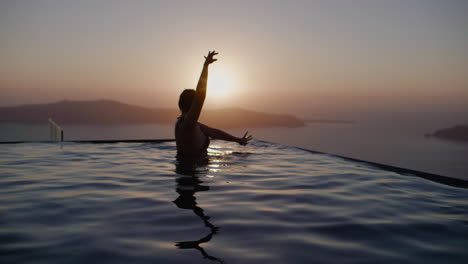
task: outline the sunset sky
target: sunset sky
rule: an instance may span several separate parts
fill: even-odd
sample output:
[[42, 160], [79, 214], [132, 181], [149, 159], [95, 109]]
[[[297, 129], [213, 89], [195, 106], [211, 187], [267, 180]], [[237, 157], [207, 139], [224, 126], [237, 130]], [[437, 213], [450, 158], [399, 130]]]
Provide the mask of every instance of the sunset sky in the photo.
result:
[[179, 93], [186, 88], [195, 88], [203, 60], [208, 50], [219, 50], [218, 62], [212, 65], [206, 105], [211, 108], [226, 107], [241, 107], [254, 110], [289, 113], [305, 117], [314, 117], [323, 114], [373, 110], [392, 111], [468, 111], [468, 5], [468, 1], [411, 0], [324, 1], [66, 1], [19, 0], [0, 2], [0, 106], [51, 102], [65, 99], [80, 100], [110, 99], [150, 107], [176, 107]]

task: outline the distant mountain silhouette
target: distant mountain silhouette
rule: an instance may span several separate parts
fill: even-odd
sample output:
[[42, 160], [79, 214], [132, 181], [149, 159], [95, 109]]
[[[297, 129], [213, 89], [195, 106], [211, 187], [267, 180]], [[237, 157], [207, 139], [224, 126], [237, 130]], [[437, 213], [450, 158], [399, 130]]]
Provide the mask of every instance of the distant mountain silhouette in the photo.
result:
[[357, 122], [353, 120], [352, 120], [332, 119], [308, 119], [303, 121], [313, 123], [334, 123], [349, 124], [353, 124]]
[[456, 126], [449, 128], [438, 130], [431, 135], [429, 136], [433, 136], [439, 138], [446, 139], [450, 140], [463, 141], [468, 143], [468, 125], [456, 125]]
[[[65, 100], [48, 104], [42, 104], [26, 105], [10, 107], [0, 107], [0, 122], [45, 122], [50, 117], [59, 124], [128, 124], [147, 123], [174, 124], [180, 113], [178, 109], [158, 108], [149, 108], [127, 104], [115, 101], [108, 100], [86, 101], [74, 101]], [[273, 114], [253, 111], [237, 108], [229, 108], [231, 109], [209, 110], [203, 111], [200, 121], [209, 125], [225, 128], [248, 127], [300, 127], [305, 125], [304, 121], [290, 115]]]

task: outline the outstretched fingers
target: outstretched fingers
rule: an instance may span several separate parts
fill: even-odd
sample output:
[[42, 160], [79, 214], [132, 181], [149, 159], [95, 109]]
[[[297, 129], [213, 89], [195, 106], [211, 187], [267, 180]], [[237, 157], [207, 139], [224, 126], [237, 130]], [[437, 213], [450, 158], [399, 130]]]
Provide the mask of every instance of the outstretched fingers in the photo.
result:
[[218, 60], [213, 58], [215, 57], [214, 56], [219, 54], [214, 50], [213, 51], [209, 51], [208, 55], [206, 56], [204, 56], [206, 62], [204, 63], [210, 64]]
[[248, 131], [243, 135], [242, 140], [244, 144], [242, 145], [245, 145], [253, 138], [252, 135], [248, 135]]

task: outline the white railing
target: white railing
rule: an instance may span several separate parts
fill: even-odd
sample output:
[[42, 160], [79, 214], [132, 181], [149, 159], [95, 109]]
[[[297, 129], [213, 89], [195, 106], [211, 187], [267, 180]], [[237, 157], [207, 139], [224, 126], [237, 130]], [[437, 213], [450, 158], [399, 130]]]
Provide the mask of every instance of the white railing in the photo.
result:
[[63, 141], [64, 137], [64, 133], [62, 128], [51, 119], [53, 118], [49, 118], [48, 120], [49, 124], [49, 139], [52, 141]]

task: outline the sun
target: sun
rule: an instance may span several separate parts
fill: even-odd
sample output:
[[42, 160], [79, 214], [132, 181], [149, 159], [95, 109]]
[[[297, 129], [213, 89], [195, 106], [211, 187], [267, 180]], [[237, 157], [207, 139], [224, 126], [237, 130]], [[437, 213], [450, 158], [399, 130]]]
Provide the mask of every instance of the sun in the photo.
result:
[[234, 92], [235, 83], [230, 71], [228, 71], [224, 68], [216, 68], [212, 67], [214, 68], [209, 73], [207, 87], [207, 96], [217, 101], [226, 99], [232, 96]]

